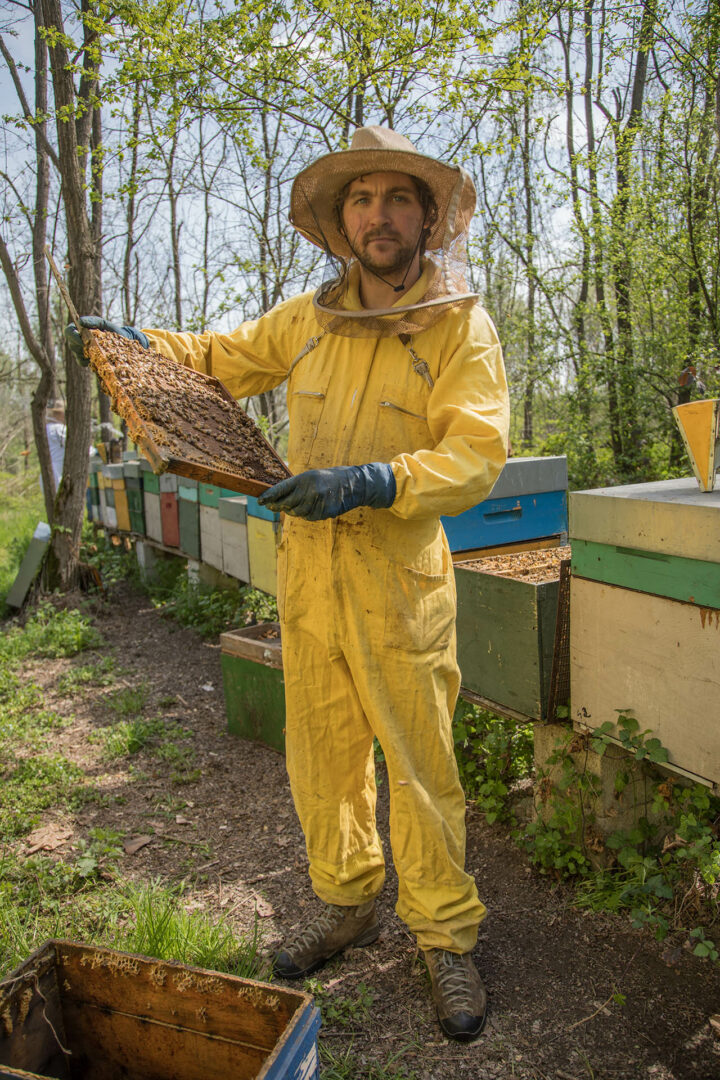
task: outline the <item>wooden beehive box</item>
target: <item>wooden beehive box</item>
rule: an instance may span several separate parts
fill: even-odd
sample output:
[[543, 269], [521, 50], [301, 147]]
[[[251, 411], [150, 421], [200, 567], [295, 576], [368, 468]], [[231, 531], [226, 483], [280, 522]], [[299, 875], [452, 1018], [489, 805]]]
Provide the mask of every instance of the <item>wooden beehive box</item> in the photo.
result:
[[90, 365], [97, 374], [117, 413], [126, 420], [131, 437], [158, 473], [169, 472], [244, 493], [258, 494], [290, 474], [283, 461], [219, 380], [192, 369], [116, 334], [92, 331], [93, 344], [87, 348]]
[[547, 719], [554, 651], [561, 561], [569, 557], [569, 548], [554, 548], [547, 550], [495, 556], [455, 565], [457, 596], [457, 649], [463, 689], [497, 711], [537, 720]]
[[565, 541], [567, 534], [567, 459], [563, 456], [554, 457], [512, 458], [508, 460], [487, 499], [455, 517], [445, 516], [441, 519], [452, 553], [467, 553], [490, 549], [502, 549], [510, 546], [521, 547], [531, 542], [557, 536], [556, 544]]
[[573, 721], [582, 730], [616, 722], [619, 710], [630, 710], [644, 730], [650, 730], [668, 750], [671, 768], [709, 783], [720, 784], [720, 508], [720, 490], [700, 491], [694, 478], [574, 492], [569, 499], [573, 573], [571, 589], [571, 673]]
[[309, 994], [209, 971], [65, 941], [49, 941], [0, 984], [0, 1078], [56, 1077], [60, 1080], [218, 1080], [278, 1080], [289, 1077], [318, 1078], [317, 1035], [320, 1017]]
[[221, 634], [221, 660], [228, 726], [229, 731], [244, 738], [261, 742], [281, 752], [285, 751], [285, 703], [280, 630], [278, 623], [262, 623]]
[[223, 570], [225, 574], [244, 582], [250, 582], [247, 515], [247, 502], [244, 496], [222, 497], [218, 505], [221, 533]]

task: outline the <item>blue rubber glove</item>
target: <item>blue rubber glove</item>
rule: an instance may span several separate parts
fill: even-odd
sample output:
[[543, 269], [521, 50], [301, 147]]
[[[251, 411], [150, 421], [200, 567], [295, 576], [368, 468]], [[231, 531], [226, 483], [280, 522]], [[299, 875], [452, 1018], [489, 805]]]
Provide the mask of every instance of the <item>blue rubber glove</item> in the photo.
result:
[[386, 508], [392, 506], [396, 493], [396, 482], [391, 466], [384, 463], [374, 463], [361, 466], [336, 467], [306, 471], [281, 481], [258, 497], [258, 502], [274, 511], [283, 512], [312, 521], [336, 517], [360, 506]]
[[[129, 326], [120, 326], [95, 316], [82, 316], [79, 321], [82, 327], [92, 330], [97, 330], [115, 333], [130, 340], [138, 341], [145, 348], [149, 348], [149, 341], [146, 335], [141, 331]], [[83, 366], [88, 366], [89, 361], [85, 354], [81, 336], [72, 322], [65, 329], [64, 334], [70, 350], [77, 361]]]

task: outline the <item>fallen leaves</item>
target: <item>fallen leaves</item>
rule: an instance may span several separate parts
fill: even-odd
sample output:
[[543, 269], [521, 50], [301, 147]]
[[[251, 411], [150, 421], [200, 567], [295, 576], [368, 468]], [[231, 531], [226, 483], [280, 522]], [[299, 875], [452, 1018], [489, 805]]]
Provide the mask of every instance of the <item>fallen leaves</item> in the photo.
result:
[[33, 831], [27, 838], [26, 842], [28, 846], [26, 854], [31, 855], [41, 850], [52, 851], [63, 845], [73, 834], [73, 829], [55, 824], [48, 824]]

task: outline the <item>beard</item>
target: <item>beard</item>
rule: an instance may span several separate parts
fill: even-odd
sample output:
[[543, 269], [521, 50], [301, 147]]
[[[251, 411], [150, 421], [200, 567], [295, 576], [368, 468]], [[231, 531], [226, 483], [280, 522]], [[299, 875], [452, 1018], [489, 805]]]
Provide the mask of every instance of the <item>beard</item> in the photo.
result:
[[[404, 242], [398, 234], [389, 232], [376, 232], [364, 237], [353, 246], [357, 256], [362, 265], [376, 273], [386, 275], [403, 274], [411, 264], [418, 250], [420, 236], [413, 242]], [[372, 241], [380, 238], [392, 241], [384, 250], [380, 250]]]

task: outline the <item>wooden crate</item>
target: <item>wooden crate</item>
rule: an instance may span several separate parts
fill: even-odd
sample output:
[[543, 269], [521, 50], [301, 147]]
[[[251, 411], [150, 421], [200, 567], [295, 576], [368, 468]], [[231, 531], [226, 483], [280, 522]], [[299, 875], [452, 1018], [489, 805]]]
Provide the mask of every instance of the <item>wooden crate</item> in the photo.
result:
[[319, 1076], [317, 1042], [320, 1017], [309, 994], [188, 966], [66, 941], [49, 941], [8, 977], [0, 992], [0, 1078], [56, 1077], [65, 1080], [121, 1080], [138, 1076], [146, 1080], [313, 1080]]
[[250, 580], [251, 585], [273, 596], [277, 595], [277, 549], [281, 534], [281, 526], [279, 522], [255, 516], [250, 516], [248, 507], [247, 527]]
[[719, 785], [720, 779], [720, 609], [695, 605], [573, 576], [571, 587], [571, 697], [574, 724], [595, 728], [607, 721], [616, 722], [619, 710], [631, 710], [643, 729], [650, 729], [669, 751], [671, 763], [681, 771]]
[[200, 503], [199, 508], [200, 546], [202, 554], [202, 561], [218, 570], [223, 570], [223, 558], [220, 521], [218, 508]]
[[247, 518], [247, 505], [245, 496], [220, 498], [218, 507], [220, 521], [223, 565], [224, 573], [244, 582], [250, 582]]
[[482, 698], [492, 707], [537, 720], [547, 719], [559, 590], [559, 579], [539, 584], [483, 572], [467, 564], [455, 564], [457, 595], [457, 649], [463, 689]]
[[[278, 623], [264, 623], [221, 634], [221, 661], [228, 727], [228, 731], [247, 739], [260, 742], [283, 753], [285, 749], [285, 703], [281, 643]], [[275, 633], [276, 637], [266, 637], [267, 633]]]

